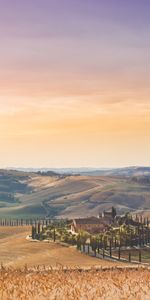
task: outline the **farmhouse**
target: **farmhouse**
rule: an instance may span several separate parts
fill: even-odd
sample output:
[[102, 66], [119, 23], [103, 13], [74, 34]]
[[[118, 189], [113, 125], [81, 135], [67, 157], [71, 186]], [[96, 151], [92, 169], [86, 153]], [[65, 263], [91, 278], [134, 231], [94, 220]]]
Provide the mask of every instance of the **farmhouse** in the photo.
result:
[[105, 232], [109, 228], [108, 224], [105, 223], [105, 220], [103, 223], [102, 220], [96, 217], [90, 217], [88, 218], [82, 218], [74, 219], [71, 225], [71, 231], [75, 233], [77, 233], [81, 231], [86, 231], [90, 233], [94, 233]]

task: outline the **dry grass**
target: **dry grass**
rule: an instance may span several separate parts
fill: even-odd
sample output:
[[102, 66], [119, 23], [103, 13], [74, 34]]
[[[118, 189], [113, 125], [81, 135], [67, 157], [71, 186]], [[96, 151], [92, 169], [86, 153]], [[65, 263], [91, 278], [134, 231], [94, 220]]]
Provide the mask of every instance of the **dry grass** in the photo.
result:
[[59, 300], [88, 300], [103, 299], [112, 300], [129, 299], [138, 300], [142, 299], [146, 300], [150, 299], [149, 293], [150, 283], [150, 271], [142, 269], [136, 270], [120, 270], [116, 269], [103, 271], [92, 270], [87, 272], [80, 272], [77, 270], [72, 271], [70, 269], [66, 272], [62, 270], [56, 271], [52, 270], [46, 271], [26, 270], [4, 270], [6, 269], [0, 271], [0, 299], [7, 300], [38, 300], [42, 299]]
[[2, 262], [4, 266], [10, 266], [15, 268], [18, 267], [18, 268], [23, 267], [26, 263], [30, 267], [40, 265], [49, 265], [54, 267], [58, 264], [69, 267], [77, 266], [86, 267], [95, 265], [104, 266], [115, 266], [121, 264], [119, 263], [109, 262], [94, 258], [87, 256], [89, 255], [82, 254], [73, 247], [64, 247], [59, 244], [51, 242], [52, 243], [38, 242], [33, 242], [26, 240], [26, 236], [31, 233], [31, 227], [11, 227], [0, 227], [0, 234], [5, 236], [0, 239], [0, 263]]

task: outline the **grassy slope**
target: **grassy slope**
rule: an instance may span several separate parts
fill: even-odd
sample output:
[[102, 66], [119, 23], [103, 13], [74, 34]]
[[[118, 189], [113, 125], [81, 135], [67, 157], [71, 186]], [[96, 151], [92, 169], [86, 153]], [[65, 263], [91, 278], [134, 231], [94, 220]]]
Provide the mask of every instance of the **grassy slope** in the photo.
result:
[[73, 247], [65, 247], [57, 243], [49, 242], [51, 243], [39, 242], [33, 242], [26, 239], [27, 235], [31, 234], [31, 227], [17, 227], [0, 227], [0, 263], [2, 262], [4, 266], [17, 268], [22, 267], [26, 264], [30, 267], [41, 265], [51, 266], [55, 267], [59, 264], [63, 266], [72, 267], [82, 267], [98, 265], [101, 266], [111, 266], [122, 265], [122, 263], [118, 262], [105, 261], [82, 254]]
[[[68, 176], [64, 177], [54, 176], [43, 176], [32, 173], [27, 173], [12, 171], [11, 172], [5, 171], [0, 171], [1, 176], [0, 179], [0, 193], [6, 193], [7, 197], [0, 201], [0, 217], [34, 217], [43, 216], [55, 217], [53, 216], [69, 217], [93, 215], [97, 215], [101, 210], [108, 209], [113, 205], [117, 206], [118, 211], [139, 210], [150, 209], [150, 186], [141, 184], [141, 183], [132, 181], [129, 179], [115, 177], [89, 176]], [[7, 198], [11, 193], [13, 201], [11, 201]]]

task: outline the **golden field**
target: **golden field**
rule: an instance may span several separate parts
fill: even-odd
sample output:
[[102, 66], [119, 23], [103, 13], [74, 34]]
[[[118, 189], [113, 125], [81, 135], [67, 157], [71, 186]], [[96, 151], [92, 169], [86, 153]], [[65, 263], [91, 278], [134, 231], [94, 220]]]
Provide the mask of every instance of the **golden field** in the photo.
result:
[[66, 272], [62, 270], [55, 271], [51, 270], [47, 271], [29, 270], [1, 270], [0, 275], [0, 299], [7, 300], [42, 300], [46, 299], [55, 300], [93, 300], [97, 299], [116, 300], [124, 299], [137, 300], [149, 300], [150, 298], [149, 294], [150, 286], [150, 271], [142, 269], [130, 270], [120, 270], [116, 269], [101, 271], [92, 270], [87, 272], [80, 272], [76, 270], [73, 271], [69, 270]]
[[102, 266], [113, 266], [120, 265], [120, 263], [109, 262], [94, 258], [88, 256], [77, 251], [75, 247], [67, 247], [63, 246], [58, 243], [50, 242], [51, 243], [41, 242], [33, 242], [25, 238], [31, 233], [31, 228], [26, 226], [22, 227], [13, 226], [15, 227], [7, 226], [9, 227], [0, 227], [0, 263], [7, 267], [12, 267], [17, 268], [24, 267], [24, 265], [31, 267], [43, 265], [55, 267], [59, 265], [63, 266], [72, 267], [80, 266], [81, 267]]
[[0, 227], [0, 257], [1, 261], [0, 276], [0, 299], [5, 300], [40, 300], [44, 299], [57, 300], [78, 300], [83, 299], [87, 300], [102, 299], [142, 299], [146, 300], [150, 299], [149, 295], [150, 281], [150, 270], [139, 268], [130, 264], [131, 270], [128, 264], [119, 262], [114, 262], [93, 258], [79, 252], [73, 247], [65, 247], [57, 243], [33, 242], [25, 238], [31, 231], [30, 227], [9, 227]]

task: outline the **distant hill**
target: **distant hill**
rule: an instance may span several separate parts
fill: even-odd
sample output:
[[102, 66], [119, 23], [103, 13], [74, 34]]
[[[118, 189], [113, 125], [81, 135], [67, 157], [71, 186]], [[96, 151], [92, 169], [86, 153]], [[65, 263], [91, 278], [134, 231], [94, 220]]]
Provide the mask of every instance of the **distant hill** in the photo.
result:
[[5, 207], [8, 203], [12, 204], [13, 203], [18, 203], [18, 200], [16, 196], [15, 198], [15, 194], [20, 193], [29, 193], [31, 190], [27, 183], [27, 180], [30, 176], [32, 176], [27, 173], [16, 171], [0, 170], [0, 207]]
[[55, 174], [68, 174], [77, 175], [96, 176], [129, 176], [146, 175], [150, 175], [150, 167], [144, 167], [134, 166], [130, 166], [132, 167], [116, 168], [20, 168], [16, 169], [19, 171], [30, 172], [41, 172], [42, 174], [45, 173], [52, 172], [51, 175], [54, 171]]
[[82, 173], [78, 175], [60, 174], [56, 172], [48, 170], [44, 172], [42, 171], [30, 172], [11, 170], [0, 170], [0, 218], [4, 217], [19, 218], [55, 217], [57, 218], [61, 217], [66, 218], [90, 216], [94, 215], [96, 216], [102, 211], [106, 209], [110, 209], [113, 204], [117, 209], [118, 213], [123, 213], [128, 211], [149, 213], [150, 209], [150, 176], [149, 174], [150, 168], [132, 167], [134, 168], [116, 169], [112, 171], [105, 170], [105, 175], [95, 175], [88, 172], [88, 175]]
[[124, 176], [128, 177], [131, 176], [146, 175], [150, 175], [150, 167], [124, 167], [126, 168], [122, 168], [102, 169], [92, 170], [86, 171], [82, 171], [79, 173], [83, 175], [98, 176]]

